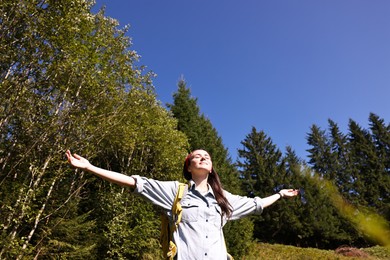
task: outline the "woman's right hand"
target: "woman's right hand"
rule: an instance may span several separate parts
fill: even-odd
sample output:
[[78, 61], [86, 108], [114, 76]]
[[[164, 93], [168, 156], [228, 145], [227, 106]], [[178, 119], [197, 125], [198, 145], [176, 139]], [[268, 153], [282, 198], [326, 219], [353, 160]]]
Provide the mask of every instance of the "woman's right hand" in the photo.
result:
[[74, 167], [86, 170], [89, 166], [91, 166], [90, 162], [86, 159], [79, 155], [75, 154], [72, 155], [69, 149], [68, 151], [67, 149], [66, 154], [67, 158], [69, 163]]
[[66, 154], [69, 163], [74, 167], [82, 169], [92, 173], [99, 177], [122, 186], [134, 187], [136, 185], [136, 181], [133, 177], [112, 171], [103, 169], [95, 166], [91, 164], [88, 160], [79, 155], [75, 154], [72, 155], [70, 151], [68, 150], [67, 149]]

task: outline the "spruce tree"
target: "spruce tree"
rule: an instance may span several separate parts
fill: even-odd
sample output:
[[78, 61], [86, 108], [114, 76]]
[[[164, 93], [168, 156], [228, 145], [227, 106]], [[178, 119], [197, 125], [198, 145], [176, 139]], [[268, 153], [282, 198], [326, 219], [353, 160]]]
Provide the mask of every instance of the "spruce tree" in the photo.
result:
[[[282, 179], [285, 174], [284, 169], [284, 162], [282, 159], [282, 154], [280, 151], [268, 136], [262, 131], [257, 131], [255, 127], [252, 127], [251, 131], [241, 143], [244, 147], [238, 150], [239, 158], [237, 164], [240, 170], [243, 186], [249, 196], [254, 196], [265, 197], [275, 193], [283, 187]], [[275, 232], [278, 228], [273, 220], [280, 218], [280, 212], [270, 210], [266, 210], [259, 216], [254, 218], [254, 225], [255, 223], [254, 234], [255, 238], [265, 241], [274, 242], [275, 240]]]
[[354, 163], [352, 169], [354, 180], [354, 184], [353, 201], [358, 205], [368, 207], [375, 210], [389, 220], [389, 187], [390, 183], [389, 166], [389, 146], [390, 127], [385, 125], [384, 121], [374, 114], [370, 114], [369, 120], [371, 132], [362, 128], [354, 121], [350, 119], [349, 126], [349, 136], [351, 159]]
[[[178, 130], [184, 132], [188, 138], [190, 147], [189, 148], [190, 151], [197, 149], [204, 149], [210, 153], [213, 161], [213, 165], [218, 173], [225, 189], [234, 194], [242, 194], [239, 183], [238, 177], [238, 173], [230, 158], [228, 151], [224, 146], [221, 138], [209, 119], [205, 115], [200, 112], [200, 108], [197, 104], [197, 99], [191, 96], [191, 91], [186, 85], [185, 79], [181, 79], [178, 83], [178, 90], [173, 96], [173, 104], [168, 104], [169, 109], [178, 122]], [[238, 221], [230, 222], [224, 227], [225, 238], [229, 253], [238, 258], [243, 256], [248, 247], [252, 237], [253, 223], [248, 219], [243, 219]]]
[[[339, 191], [340, 191], [348, 200], [352, 189], [351, 176], [351, 161], [348, 147], [348, 141], [347, 136], [340, 131], [338, 125], [333, 121], [329, 119], [328, 121], [329, 123], [330, 141], [331, 151], [329, 163], [332, 167], [333, 175], [333, 180]], [[328, 180], [332, 180], [330, 177]]]
[[385, 125], [384, 119], [378, 118], [380, 117], [372, 113], [371, 113], [369, 117], [369, 122], [374, 144], [376, 149], [376, 153], [378, 158], [379, 168], [380, 168], [377, 177], [377, 181], [379, 185], [379, 193], [377, 199], [377, 208], [378, 212], [385, 216], [388, 221], [390, 221], [390, 124]]
[[[361, 127], [354, 121], [350, 119], [349, 126], [349, 134], [345, 135], [341, 133], [336, 123], [329, 119], [329, 134], [315, 126], [312, 127], [312, 131], [308, 136], [308, 144], [313, 147], [308, 150], [310, 153], [309, 158], [311, 158], [309, 162], [312, 166], [314, 176], [317, 175], [329, 181], [335, 185], [341, 193], [346, 201], [355, 205], [362, 209], [362, 206], [375, 209], [382, 213], [387, 211], [385, 207], [380, 210], [383, 200], [379, 190], [386, 190], [382, 185], [385, 175], [385, 160], [381, 160], [381, 152], [378, 151], [375, 144], [377, 137]], [[347, 221], [340, 211], [332, 212], [329, 222], [336, 227], [340, 225], [339, 232], [333, 231], [333, 237], [329, 237], [329, 242], [332, 244], [346, 240], [359, 246], [367, 244], [362, 234], [357, 231], [349, 221]], [[381, 136], [385, 136], [386, 129], [382, 121], [378, 120], [378, 118], [371, 114], [372, 126], [372, 133], [377, 132], [382, 132]], [[334, 220], [332, 216], [338, 216], [339, 224]], [[325, 201], [323, 203], [331, 207], [335, 206]], [[326, 194], [326, 189], [322, 190], [319, 190]], [[377, 147], [385, 147], [380, 144]]]
[[281, 188], [290, 188], [299, 189], [300, 193], [298, 198], [294, 198], [293, 201], [284, 199], [279, 201], [270, 209], [279, 213], [279, 218], [273, 220], [275, 223], [275, 242], [283, 244], [288, 244], [296, 246], [306, 246], [310, 236], [310, 231], [308, 228], [309, 224], [307, 221], [305, 209], [308, 207], [306, 194], [307, 186], [307, 182], [302, 172], [305, 166], [305, 161], [297, 156], [292, 147], [288, 146], [286, 148], [286, 152], [283, 159], [285, 162], [285, 173], [282, 177], [281, 184], [282, 182]]
[[173, 104], [169, 104], [167, 105], [173, 115], [177, 120], [177, 129], [187, 135], [190, 147], [189, 151], [197, 149], [204, 149], [210, 153], [215, 167], [220, 176], [222, 183], [226, 185], [229, 184], [229, 191], [235, 193], [240, 193], [238, 178], [238, 174], [232, 162], [227, 149], [224, 146], [221, 138], [209, 119], [205, 115], [200, 112], [200, 108], [197, 104], [197, 98], [191, 97], [191, 90], [187, 88], [185, 80], [181, 79], [178, 83], [178, 90], [173, 96]]
[[310, 161], [309, 162], [313, 170], [315, 170], [317, 174], [334, 183], [343, 194], [348, 197], [351, 190], [351, 181], [350, 162], [347, 136], [341, 133], [337, 124], [333, 121], [329, 119], [328, 121], [329, 125], [329, 134], [315, 125], [311, 126], [311, 131], [307, 137], [308, 144], [312, 147], [308, 149]]
[[325, 131], [320, 129], [317, 125], [313, 125], [310, 130], [311, 130], [310, 134], [307, 136], [307, 140], [308, 144], [312, 146], [312, 148], [308, 149], [310, 161], [309, 162], [314, 170], [323, 177], [332, 180], [334, 180], [336, 176], [336, 173], [332, 167], [332, 158], [331, 154], [332, 152], [332, 148], [329, 142]]
[[377, 181], [382, 167], [381, 163], [377, 155], [374, 143], [371, 135], [368, 130], [364, 129], [351, 119], [349, 123], [349, 138], [351, 159], [354, 163], [352, 167], [353, 189], [353, 201], [358, 205], [372, 207], [376, 207], [379, 199], [379, 184]]
[[251, 131], [241, 143], [243, 148], [238, 150], [239, 160], [237, 164], [241, 172], [241, 176], [245, 177], [244, 186], [248, 194], [252, 194], [255, 196], [263, 197], [276, 191], [281, 182], [284, 165], [281, 152], [267, 135], [262, 131], [257, 131], [255, 127], [252, 127]]

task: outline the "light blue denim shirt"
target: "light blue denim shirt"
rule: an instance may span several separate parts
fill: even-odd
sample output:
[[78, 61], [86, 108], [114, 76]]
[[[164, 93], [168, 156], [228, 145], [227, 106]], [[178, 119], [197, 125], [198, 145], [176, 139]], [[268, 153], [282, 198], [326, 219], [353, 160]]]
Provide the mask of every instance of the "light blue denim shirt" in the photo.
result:
[[[263, 206], [259, 197], [251, 198], [235, 195], [224, 190], [225, 195], [233, 209], [232, 216], [228, 219], [221, 217], [221, 210], [215, 198], [211, 187], [209, 187], [209, 192], [203, 195], [195, 189], [195, 183], [190, 181], [188, 190], [181, 201], [183, 211], [182, 216], [182, 220], [174, 234], [174, 241], [177, 246], [177, 260], [205, 259], [216, 260], [227, 260], [227, 252], [222, 228], [228, 220], [235, 220], [253, 213], [258, 214], [262, 214]], [[154, 204], [160, 207], [170, 216], [170, 211], [178, 189], [179, 182], [175, 181], [159, 181], [138, 176], [132, 176], [136, 181], [136, 185], [135, 192], [140, 194], [150, 201]]]

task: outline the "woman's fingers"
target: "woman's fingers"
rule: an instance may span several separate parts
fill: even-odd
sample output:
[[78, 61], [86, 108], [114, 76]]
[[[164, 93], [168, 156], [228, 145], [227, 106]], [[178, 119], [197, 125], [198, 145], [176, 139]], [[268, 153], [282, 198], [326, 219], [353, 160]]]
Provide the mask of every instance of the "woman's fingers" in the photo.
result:
[[83, 158], [81, 156], [77, 154], [73, 154], [73, 157], [79, 160]]

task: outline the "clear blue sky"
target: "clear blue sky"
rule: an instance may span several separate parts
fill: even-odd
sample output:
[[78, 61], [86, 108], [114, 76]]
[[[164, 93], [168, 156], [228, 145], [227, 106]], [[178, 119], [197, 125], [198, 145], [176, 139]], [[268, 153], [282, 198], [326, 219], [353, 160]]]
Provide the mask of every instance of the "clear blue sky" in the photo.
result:
[[140, 63], [158, 75], [154, 82], [159, 100], [164, 104], [172, 102], [172, 94], [176, 91], [179, 78], [183, 75], [203, 113], [209, 118], [221, 137], [234, 161], [242, 141], [254, 126], [258, 131], [263, 130], [283, 153], [289, 144], [301, 158], [306, 159], [308, 147], [306, 137], [313, 123], [325, 130], [328, 125], [327, 119], [335, 120], [344, 134], [348, 132], [348, 120], [353, 119], [363, 127], [368, 129], [368, 116], [371, 111], [390, 123], [390, 1], [386, 0], [293, 0], [164, 0], [97, 0], [96, 7], [106, 6], [106, 15], [118, 20], [121, 27], [130, 24], [128, 35], [132, 38], [133, 48], [141, 55]]

